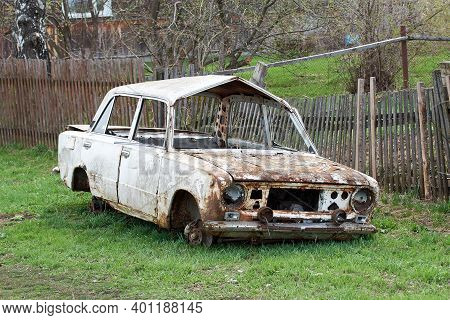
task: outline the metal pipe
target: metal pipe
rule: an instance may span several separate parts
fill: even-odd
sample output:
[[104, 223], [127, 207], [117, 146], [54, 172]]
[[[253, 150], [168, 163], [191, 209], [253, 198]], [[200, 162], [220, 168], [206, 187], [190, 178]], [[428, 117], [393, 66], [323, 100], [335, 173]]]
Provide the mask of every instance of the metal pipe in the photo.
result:
[[[356, 46], [356, 47], [342, 49], [330, 52], [313, 55], [305, 57], [301, 57], [292, 59], [279, 61], [270, 63], [267, 64], [267, 67], [274, 67], [287, 65], [294, 64], [299, 62], [311, 60], [321, 58], [335, 56], [355, 52], [365, 51], [365, 50], [378, 47], [383, 45], [401, 42], [421, 40], [428, 41], [450, 41], [450, 37], [436, 37], [421, 35], [414, 35], [408, 36], [407, 35], [398, 37], [384, 40], [368, 44]], [[232, 74], [240, 72], [244, 72], [254, 70], [256, 66], [248, 66], [244, 67], [219, 71], [215, 72], [215, 74]]]

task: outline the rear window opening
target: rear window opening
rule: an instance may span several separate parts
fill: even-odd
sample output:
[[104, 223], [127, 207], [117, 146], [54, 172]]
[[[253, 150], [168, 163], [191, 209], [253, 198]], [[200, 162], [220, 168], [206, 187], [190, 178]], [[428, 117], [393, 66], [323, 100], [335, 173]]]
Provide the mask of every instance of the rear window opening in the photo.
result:
[[320, 190], [314, 190], [308, 189], [304, 190], [300, 189], [280, 188], [271, 188], [268, 197], [267, 202], [267, 206], [275, 210], [303, 211], [318, 211], [318, 205]]

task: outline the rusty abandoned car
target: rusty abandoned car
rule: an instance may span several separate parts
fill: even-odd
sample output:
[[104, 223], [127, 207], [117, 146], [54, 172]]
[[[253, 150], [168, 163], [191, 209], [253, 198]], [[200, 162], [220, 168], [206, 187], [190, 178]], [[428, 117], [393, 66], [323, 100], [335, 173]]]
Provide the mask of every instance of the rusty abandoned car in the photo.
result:
[[370, 222], [371, 214], [377, 201], [379, 191], [377, 182], [372, 178], [347, 167], [320, 157], [306, 131], [298, 112], [285, 101], [252, 83], [235, 76], [208, 75], [139, 83], [116, 87], [107, 93], [90, 125], [69, 125], [67, 131], [60, 134], [58, 151], [60, 175], [66, 185], [73, 190], [90, 192], [94, 198], [91, 206], [98, 209], [107, 204], [119, 211], [154, 223], [163, 228], [183, 231], [188, 243], [210, 245], [214, 239], [224, 240], [337, 239], [348, 239], [375, 232], [376, 228]]

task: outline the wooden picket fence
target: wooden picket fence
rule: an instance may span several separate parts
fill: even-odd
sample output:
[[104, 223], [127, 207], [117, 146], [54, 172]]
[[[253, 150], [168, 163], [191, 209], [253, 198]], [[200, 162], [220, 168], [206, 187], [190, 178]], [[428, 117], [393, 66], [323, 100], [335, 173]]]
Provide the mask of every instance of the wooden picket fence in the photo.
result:
[[[357, 95], [339, 95], [313, 98], [287, 99], [291, 104], [299, 110], [306, 127], [320, 154], [325, 157], [371, 175], [374, 166], [377, 181], [387, 190], [401, 192], [414, 190], [425, 196], [423, 163], [428, 163], [428, 175], [432, 198], [448, 198], [450, 169], [449, 159], [449, 117], [448, 94], [440, 79], [440, 72], [435, 72], [435, 87], [424, 89], [424, 100], [426, 112], [425, 122], [428, 133], [423, 141], [420, 135], [417, 89], [412, 89], [393, 92], [382, 92], [375, 96], [374, 129], [376, 138], [372, 140], [370, 132], [371, 120], [369, 93], [361, 93], [360, 135], [355, 134], [358, 123], [356, 113]], [[422, 157], [421, 148], [424, 147], [426, 156]], [[359, 143], [359, 154], [355, 153]]]
[[[413, 89], [394, 92], [383, 92], [375, 95], [372, 113], [369, 93], [362, 93], [310, 98], [291, 98], [287, 99], [300, 113], [307, 129], [322, 156], [372, 175], [375, 169], [377, 179], [385, 190], [402, 192], [416, 189], [423, 197], [428, 180], [433, 198], [449, 198], [449, 115], [448, 92], [441, 79], [440, 72], [435, 72], [433, 87], [424, 89], [425, 117], [427, 135], [422, 140], [419, 128], [419, 114], [417, 90]], [[191, 66], [155, 70], [150, 77], [145, 75], [143, 59], [85, 60], [68, 60], [52, 61], [50, 71], [44, 61], [7, 59], [0, 61], [0, 145], [18, 143], [27, 146], [43, 144], [52, 148], [56, 147], [58, 134], [63, 131], [67, 124], [81, 123], [88, 124], [108, 89], [124, 84], [201, 74]], [[424, 174], [423, 164], [428, 163], [428, 174]], [[425, 157], [420, 153], [424, 145]], [[369, 133], [375, 131], [375, 138]]]
[[37, 60], [7, 59], [0, 61], [0, 144], [17, 143], [27, 146], [33, 146], [43, 144], [53, 148], [56, 147], [58, 134], [63, 131], [66, 125], [77, 123], [89, 124], [106, 92], [112, 88], [124, 84], [144, 81], [143, 59], [99, 60], [60, 60], [52, 61], [50, 75], [45, 61]]

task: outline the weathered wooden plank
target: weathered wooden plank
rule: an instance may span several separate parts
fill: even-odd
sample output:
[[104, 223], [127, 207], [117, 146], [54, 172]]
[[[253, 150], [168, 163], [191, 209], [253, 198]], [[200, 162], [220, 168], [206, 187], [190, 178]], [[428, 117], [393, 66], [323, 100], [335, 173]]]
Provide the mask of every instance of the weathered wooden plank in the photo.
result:
[[370, 174], [373, 178], [377, 179], [376, 156], [376, 144], [377, 140], [376, 133], [376, 100], [375, 102], [376, 86], [375, 77], [370, 77], [370, 95], [369, 99], [370, 117], [370, 136], [369, 134], [370, 140]]
[[380, 185], [383, 185], [385, 180], [384, 179], [384, 163], [383, 146], [384, 138], [383, 140], [384, 135], [382, 123], [381, 118], [382, 120], [382, 112], [380, 104], [380, 101], [378, 100], [376, 94], [375, 96], [375, 103], [376, 115], [377, 119], [381, 119], [379, 120], [377, 130], [378, 128], [378, 137], [376, 141], [377, 144], [378, 142], [378, 157], [376, 157], [376, 164], [375, 164], [377, 172], [377, 180], [379, 181]]
[[[24, 106], [29, 104], [29, 99], [27, 94], [29, 91], [28, 84], [28, 80], [25, 76], [18, 79], [20, 87], [20, 91], [19, 95], [22, 97], [22, 101], [19, 106], [19, 111], [21, 115], [20, 123], [25, 134], [25, 138], [24, 145], [28, 147], [32, 145], [31, 141], [33, 138], [33, 132], [29, 131], [28, 127], [28, 123], [27, 114], [24, 109]], [[17, 61], [16, 66], [21, 75], [26, 75], [26, 69], [25, 71], [24, 61]], [[17, 138], [14, 134], [13, 137], [15, 142]], [[16, 112], [13, 109], [12, 112]]]
[[309, 105], [308, 109], [308, 113], [304, 113], [303, 116], [304, 121], [305, 121], [305, 117], [307, 117], [307, 125], [305, 122], [305, 125], [307, 129], [309, 134], [311, 135], [313, 131], [313, 123], [314, 117], [316, 110], [314, 101], [316, 100], [312, 99], [305, 99], [305, 100], [308, 106]]
[[449, 114], [450, 110], [449, 105], [449, 97], [447, 94], [448, 91], [444, 88], [440, 69], [433, 72], [433, 78], [434, 96], [436, 109], [437, 123], [436, 123], [439, 128], [438, 132], [441, 136], [441, 140], [444, 142], [442, 147], [445, 154], [446, 159], [449, 159], [449, 153], [450, 143], [448, 140], [450, 137], [450, 133]]
[[[313, 141], [317, 148], [318, 140], [318, 134], [320, 122], [321, 108], [321, 97], [317, 97], [315, 98], [314, 99], [315, 111], [314, 120], [313, 118], [312, 137]], [[320, 155], [320, 150], [318, 150], [318, 151]]]
[[318, 132], [319, 138], [318, 148], [323, 156], [325, 151], [323, 147], [324, 139], [324, 134], [325, 134], [324, 130], [327, 117], [328, 108], [329, 104], [329, 98], [327, 95], [326, 97], [322, 97], [322, 110], [320, 118], [322, 118], [321, 119]]
[[5, 99], [5, 105], [3, 109], [0, 109], [3, 114], [0, 118], [3, 122], [4, 132], [4, 145], [11, 143], [13, 139], [12, 137], [12, 133], [14, 125], [11, 120], [11, 113], [13, 108], [18, 104], [17, 91], [17, 86], [11, 76], [13, 64], [5, 62], [8, 60], [4, 61], [2, 83], [5, 89], [3, 93], [7, 95], [7, 99]]
[[343, 121], [342, 144], [341, 148], [340, 149], [340, 162], [344, 164], [349, 165], [348, 158], [349, 160], [349, 153], [350, 155], [351, 151], [349, 148], [348, 143], [349, 137], [348, 139], [350, 128], [350, 116], [352, 107], [349, 106], [350, 102], [349, 95], [344, 95], [342, 104], [343, 104], [343, 115], [344, 113], [348, 116], [344, 117], [342, 117]]
[[[425, 90], [425, 101], [428, 115], [426, 121], [427, 119], [428, 139], [428, 151], [427, 156], [429, 157], [430, 167], [430, 178], [432, 190], [433, 197], [439, 197], [439, 182], [437, 177], [436, 168], [435, 147], [434, 142], [435, 144], [435, 139], [433, 139], [434, 131], [432, 120], [432, 115], [431, 117], [433, 107], [431, 98], [434, 93], [429, 90]], [[420, 141], [420, 137], [418, 140]], [[418, 107], [417, 110], [418, 113]]]
[[[403, 125], [405, 130], [404, 134], [405, 140], [405, 169], [406, 167], [405, 176], [405, 182], [408, 189], [414, 188], [415, 181], [412, 181], [412, 173], [411, 150], [410, 129], [410, 125], [406, 120]], [[411, 91], [403, 90], [404, 111], [404, 115], [408, 115], [410, 106], [409, 93]]]
[[6, 109], [9, 104], [8, 96], [6, 92], [5, 91], [5, 78], [4, 61], [0, 59], [0, 75], [3, 75], [3, 77], [0, 77], [0, 96], [3, 97], [2, 107], [0, 109], [0, 145], [4, 145], [6, 143], [5, 130], [4, 118], [5, 112]]
[[[11, 119], [12, 115], [13, 109], [18, 107], [19, 102], [18, 91], [18, 81], [12, 78], [13, 71], [13, 67], [17, 66], [12, 64], [8, 63], [5, 65], [6, 81], [6, 92], [9, 93], [9, 102], [6, 106], [5, 111], [5, 118], [4, 118], [6, 130], [6, 144], [12, 143], [14, 141], [13, 134], [14, 127], [15, 125]], [[20, 133], [20, 127], [17, 126], [19, 130]]]
[[417, 85], [418, 112], [419, 118], [419, 126], [421, 146], [422, 163], [423, 171], [422, 175], [423, 177], [424, 193], [424, 197], [426, 200], [430, 200], [432, 195], [431, 194], [431, 188], [429, 174], [429, 167], [428, 160], [426, 154], [426, 150], [427, 130], [426, 126], [427, 118], [425, 102], [425, 98], [424, 87], [423, 83], [419, 82]]
[[[412, 122], [411, 124], [411, 155], [412, 169], [413, 167], [412, 174], [412, 181], [415, 182], [415, 186], [419, 189], [419, 195], [423, 192], [424, 187], [423, 186], [423, 180], [421, 177], [419, 170], [422, 172], [422, 170], [420, 166], [422, 161], [417, 152], [417, 147], [416, 123]], [[412, 89], [409, 93], [409, 98], [410, 114], [412, 117], [415, 113], [417, 96]]]
[[383, 144], [382, 142], [383, 148], [382, 147], [383, 168], [383, 187], [387, 190], [389, 190], [388, 167], [388, 133], [386, 115], [387, 114], [386, 109], [386, 94], [383, 94], [380, 99], [379, 106], [380, 104], [380, 111], [384, 120], [382, 123], [382, 126], [379, 127], [382, 129], [382, 138]]
[[[400, 164], [399, 149], [398, 144], [399, 137], [398, 130], [399, 132], [397, 117], [393, 117], [393, 128], [392, 126], [393, 132], [393, 159], [394, 173], [395, 171], [394, 177], [394, 181], [395, 191], [400, 192], [402, 191], [402, 187], [400, 177], [401, 174], [400, 169]], [[392, 95], [392, 112], [395, 113], [398, 111], [399, 105], [399, 93], [395, 91]]]
[[447, 176], [449, 169], [449, 161], [450, 163], [449, 154], [450, 143], [449, 141], [450, 137], [449, 118], [450, 109], [448, 99], [447, 90], [443, 87], [443, 83], [440, 70], [435, 70], [433, 73], [433, 85], [434, 89], [433, 92], [435, 117], [434, 124], [436, 128], [436, 135], [438, 146], [438, 154], [440, 167], [438, 173], [441, 184], [440, 185], [441, 190], [440, 195], [443, 198], [448, 199], [449, 195], [449, 182]]
[[432, 122], [434, 129], [434, 137], [436, 154], [435, 152], [436, 160], [436, 181], [437, 193], [440, 198], [444, 198], [446, 193], [447, 192], [443, 189], [447, 189], [445, 172], [444, 155], [445, 151], [444, 150], [442, 138], [442, 129], [440, 126], [440, 119], [438, 110], [441, 106], [439, 104], [439, 100], [436, 93], [436, 87], [434, 87], [433, 94], [429, 94], [429, 100], [432, 107], [431, 112], [431, 116]]
[[337, 116], [335, 128], [335, 138], [336, 138], [333, 144], [334, 146], [331, 157], [333, 161], [339, 162], [340, 161], [339, 154], [342, 141], [341, 141], [343, 129], [342, 122], [342, 117], [343, 113], [342, 108], [342, 95], [337, 96]]
[[407, 189], [405, 176], [406, 172], [405, 160], [404, 133], [404, 123], [403, 119], [404, 109], [403, 90], [398, 93], [398, 101], [397, 106], [398, 104], [397, 111], [401, 114], [400, 118], [400, 122], [398, 124], [399, 130], [397, 130], [398, 137], [399, 143], [399, 156], [400, 154], [399, 161], [399, 179], [402, 193]]
[[332, 107], [331, 112], [330, 126], [327, 134], [328, 150], [328, 157], [329, 159], [333, 159], [333, 150], [335, 147], [336, 142], [337, 138], [337, 133], [338, 133], [336, 129], [337, 127], [336, 123], [338, 115], [338, 98], [337, 94], [332, 96], [331, 107]]
[[322, 150], [321, 150], [319, 145], [320, 137], [320, 130], [321, 124], [323, 117], [323, 108], [324, 110], [323, 103], [323, 97], [317, 97], [316, 100], [317, 115], [316, 116], [313, 136], [315, 144], [319, 153], [322, 154]]
[[[38, 133], [39, 144], [47, 144], [45, 140], [45, 131], [49, 125], [46, 115], [53, 117], [58, 117], [60, 113], [56, 112], [48, 112], [49, 106], [44, 103], [44, 98], [43, 94], [44, 89], [42, 83], [41, 70], [42, 72], [42, 66], [44, 62], [39, 60], [34, 62], [34, 70], [36, 77], [35, 89], [34, 98], [37, 103], [36, 110], [41, 110], [35, 114]], [[56, 144], [52, 140], [52, 147]]]
[[354, 119], [355, 110], [354, 106], [355, 100], [355, 95], [347, 95], [347, 108], [349, 116], [348, 115], [347, 124], [347, 131], [345, 149], [347, 150], [346, 155], [346, 162], [345, 164], [350, 167], [354, 167], [354, 161], [353, 157], [355, 148], [354, 141]]
[[364, 173], [368, 173], [366, 169], [367, 169], [367, 161], [366, 156], [368, 151], [367, 148], [367, 141], [366, 137], [368, 134], [368, 121], [365, 121], [369, 119], [368, 114], [368, 95], [364, 93], [362, 98], [361, 121], [361, 133], [360, 144], [361, 142], [360, 149], [360, 161], [361, 159], [360, 166], [360, 171]]
[[[387, 124], [388, 130], [388, 148], [389, 170], [390, 171], [389, 178], [389, 191], [393, 191], [395, 190], [394, 185], [394, 177], [395, 173], [394, 162], [394, 155], [393, 148], [394, 150], [393, 137], [393, 119], [392, 117], [392, 121], [390, 116], [388, 116], [388, 120]], [[386, 95], [387, 114], [390, 115], [392, 114], [392, 100], [391, 102], [392, 95], [388, 92]]]
[[333, 100], [334, 96], [329, 96], [326, 98], [326, 102], [325, 106], [326, 110], [324, 114], [325, 119], [324, 120], [324, 126], [322, 130], [322, 152], [323, 156], [328, 158], [329, 156], [328, 132], [330, 131], [330, 124], [332, 120]]
[[355, 132], [355, 146], [354, 167], [355, 171], [360, 169], [360, 157], [361, 155], [360, 150], [362, 149], [361, 140], [362, 133], [361, 130], [361, 114], [363, 106], [364, 83], [364, 79], [358, 79], [357, 90], [355, 109], [356, 109], [356, 119], [355, 123], [356, 127]]

